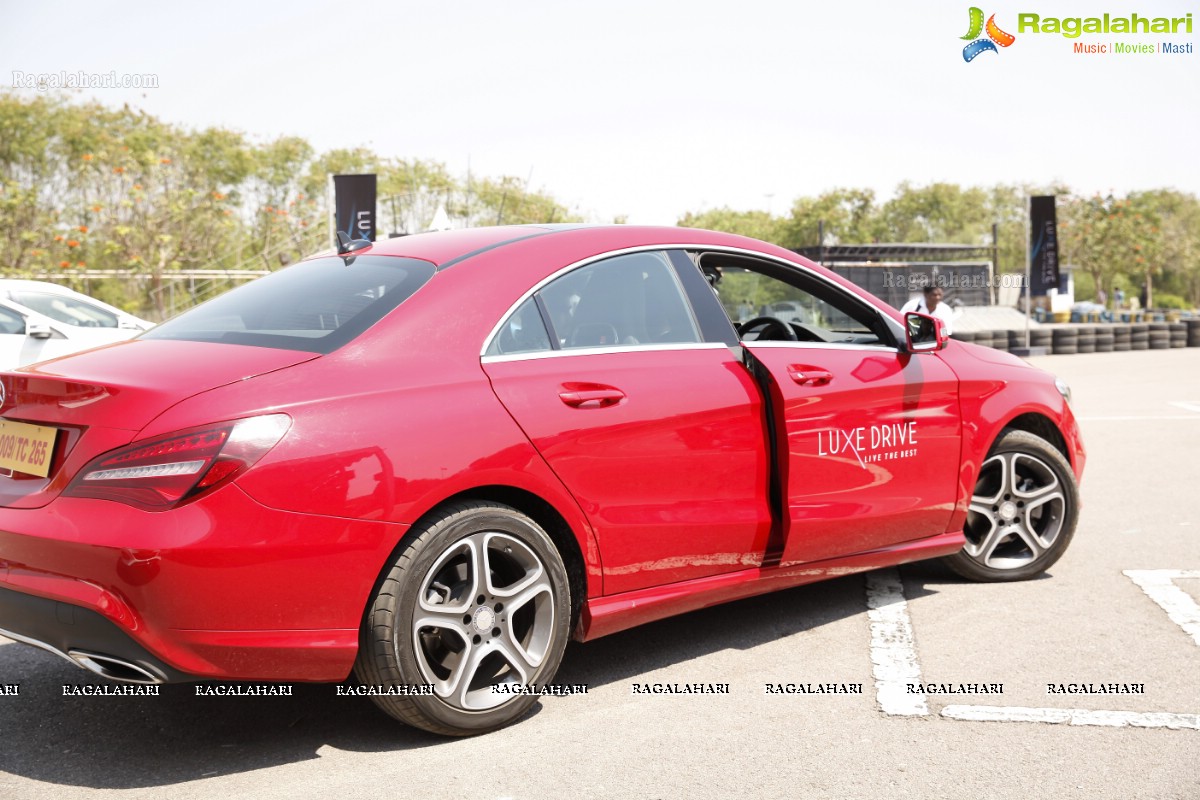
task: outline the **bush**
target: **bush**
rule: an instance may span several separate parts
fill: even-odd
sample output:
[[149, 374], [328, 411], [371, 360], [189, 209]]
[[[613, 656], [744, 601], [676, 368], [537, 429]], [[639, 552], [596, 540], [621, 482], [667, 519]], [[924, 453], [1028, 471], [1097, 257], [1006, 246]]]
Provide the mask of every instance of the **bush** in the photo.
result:
[[1190, 310], [1194, 306], [1184, 298], [1178, 295], [1157, 292], [1152, 296], [1153, 303], [1157, 308], [1164, 309]]

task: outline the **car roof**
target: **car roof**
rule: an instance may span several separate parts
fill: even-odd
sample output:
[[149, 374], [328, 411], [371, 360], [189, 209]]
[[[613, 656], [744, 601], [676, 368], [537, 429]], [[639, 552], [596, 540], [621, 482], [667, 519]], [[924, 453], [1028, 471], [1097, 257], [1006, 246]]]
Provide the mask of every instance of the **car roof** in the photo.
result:
[[[740, 246], [763, 252], [773, 252], [795, 259], [795, 254], [770, 244], [736, 235], [699, 229], [664, 226], [639, 226], [608, 224], [561, 223], [473, 228], [423, 233], [377, 241], [370, 247], [355, 253], [417, 258], [433, 262], [441, 270], [480, 254], [530, 239], [552, 236], [572, 238], [582, 245], [594, 244], [600, 248], [658, 244], [684, 244]], [[326, 251], [317, 256], [328, 256], [332, 252]]]

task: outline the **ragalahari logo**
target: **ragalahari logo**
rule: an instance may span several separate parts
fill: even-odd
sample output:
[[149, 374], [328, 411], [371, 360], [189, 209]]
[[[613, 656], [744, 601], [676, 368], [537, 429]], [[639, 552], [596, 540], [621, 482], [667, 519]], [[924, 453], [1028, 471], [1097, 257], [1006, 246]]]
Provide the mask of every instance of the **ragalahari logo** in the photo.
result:
[[[964, 61], [969, 62], [985, 51], [998, 52], [997, 45], [1001, 47], [1009, 47], [1015, 40], [1014, 36], [1002, 30], [995, 24], [995, 14], [988, 18], [985, 26], [983, 10], [972, 6], [969, 10], [970, 26], [967, 34], [960, 38], [972, 41], [962, 49]], [[986, 31], [987, 37], [981, 39], [980, 34]]]

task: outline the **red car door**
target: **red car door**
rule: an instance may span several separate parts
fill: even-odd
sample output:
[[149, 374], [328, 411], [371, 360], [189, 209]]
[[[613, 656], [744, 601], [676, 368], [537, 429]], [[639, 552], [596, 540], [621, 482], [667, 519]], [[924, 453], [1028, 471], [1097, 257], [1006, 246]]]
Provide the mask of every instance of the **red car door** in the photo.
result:
[[911, 354], [903, 351], [902, 330], [861, 297], [808, 269], [774, 260], [714, 252], [699, 254], [699, 266], [714, 280], [718, 291], [710, 293], [737, 325], [742, 344], [760, 366], [759, 385], [771, 407], [783, 531], [769, 546], [771, 560], [778, 556], [785, 565], [833, 558], [944, 533], [956, 501], [961, 436], [957, 377], [936, 353]]
[[788, 506], [782, 564], [823, 560], [945, 532], [955, 503], [961, 438], [956, 376], [935, 353], [910, 354], [891, 349], [785, 342], [750, 342], [746, 346], [769, 371], [777, 390], [787, 443], [786, 459], [781, 465]]
[[666, 255], [645, 251], [605, 259], [566, 273], [531, 296], [496, 332], [482, 363], [498, 397], [578, 502], [594, 528], [601, 554], [606, 595], [761, 565], [771, 527], [763, 404], [757, 385], [725, 344], [704, 341]]

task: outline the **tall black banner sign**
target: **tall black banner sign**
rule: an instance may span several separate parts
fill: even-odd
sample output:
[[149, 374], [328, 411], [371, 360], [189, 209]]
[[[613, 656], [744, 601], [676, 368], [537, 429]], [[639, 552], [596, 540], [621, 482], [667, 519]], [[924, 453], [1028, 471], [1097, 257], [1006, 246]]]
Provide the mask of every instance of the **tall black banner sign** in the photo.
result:
[[[366, 239], [372, 242], [376, 240], [376, 206], [377, 176], [373, 174], [334, 175], [335, 213], [336, 230], [345, 233], [352, 239]], [[335, 237], [334, 246], [338, 245]]]
[[1033, 196], [1030, 205], [1030, 239], [1031, 295], [1036, 296], [1046, 295], [1048, 289], [1058, 289], [1060, 280], [1057, 239], [1055, 196]]

